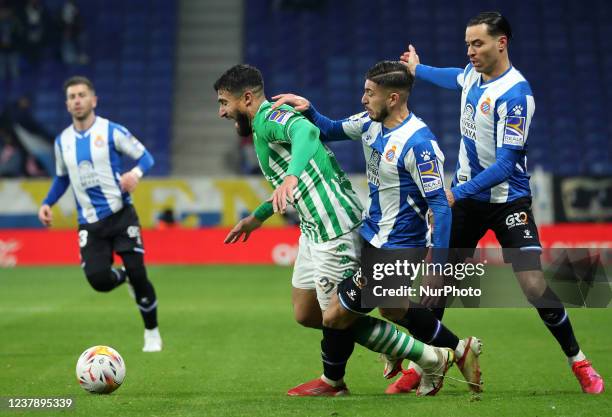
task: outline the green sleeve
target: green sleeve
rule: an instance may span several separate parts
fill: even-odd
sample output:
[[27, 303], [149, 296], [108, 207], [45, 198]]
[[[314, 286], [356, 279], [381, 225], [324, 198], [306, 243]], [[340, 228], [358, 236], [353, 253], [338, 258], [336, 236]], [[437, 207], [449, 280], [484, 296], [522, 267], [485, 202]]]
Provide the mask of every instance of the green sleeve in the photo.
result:
[[264, 222], [270, 217], [274, 214], [272, 203], [270, 201], [266, 201], [258, 206], [253, 212], [253, 216], [262, 222]]
[[321, 144], [319, 137], [319, 129], [307, 120], [300, 117], [289, 123], [286, 133], [291, 143], [291, 161], [287, 170], [287, 175], [293, 175], [299, 178], [302, 172], [304, 171], [310, 160], [315, 154]]

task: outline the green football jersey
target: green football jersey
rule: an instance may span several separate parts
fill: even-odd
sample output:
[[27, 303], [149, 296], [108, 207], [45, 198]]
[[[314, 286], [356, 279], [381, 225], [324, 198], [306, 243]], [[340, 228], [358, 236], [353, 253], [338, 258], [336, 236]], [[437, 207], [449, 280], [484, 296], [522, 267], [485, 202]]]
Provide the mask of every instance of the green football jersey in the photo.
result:
[[361, 224], [363, 208], [348, 178], [337, 162], [332, 152], [320, 142], [318, 129], [302, 115], [289, 106], [284, 105], [273, 111], [270, 102], [264, 101], [255, 116], [252, 124], [254, 146], [261, 169], [265, 177], [275, 189], [282, 183], [285, 176], [289, 174], [298, 177], [298, 183], [294, 195], [294, 206], [299, 214], [301, 231], [310, 240], [316, 242], [324, 242], [345, 234]]

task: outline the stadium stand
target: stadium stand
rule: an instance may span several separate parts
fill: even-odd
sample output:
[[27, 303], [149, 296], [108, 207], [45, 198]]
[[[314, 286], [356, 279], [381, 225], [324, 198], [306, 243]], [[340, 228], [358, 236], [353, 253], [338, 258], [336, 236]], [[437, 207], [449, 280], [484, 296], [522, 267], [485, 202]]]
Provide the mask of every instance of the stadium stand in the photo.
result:
[[[363, 75], [369, 66], [382, 59], [396, 59], [409, 42], [415, 45], [423, 63], [435, 66], [464, 66], [467, 62], [463, 38], [466, 21], [481, 10], [482, 2], [471, 0], [447, 1], [382, 1], [354, 0], [346, 2], [318, 1], [282, 1], [252, 0], [245, 3], [244, 61], [260, 67], [266, 78], [268, 95], [290, 91], [304, 94], [315, 103], [320, 111], [334, 118], [340, 118], [361, 111], [359, 103], [363, 86]], [[612, 35], [610, 24], [612, 5], [604, 0], [589, 2], [589, 8], [578, 2], [546, 0], [531, 3], [528, 8], [496, 0], [487, 3], [488, 9], [501, 11], [513, 24], [514, 38], [510, 45], [514, 64], [530, 82], [536, 101], [536, 112], [529, 136], [529, 164], [560, 175], [612, 175], [610, 156], [612, 149], [612, 121], [608, 118], [605, 103], [612, 99], [612, 47], [608, 41]], [[413, 91], [411, 106], [415, 113], [426, 121], [437, 135], [447, 158], [446, 169], [452, 169], [456, 164], [459, 106], [458, 93], [419, 83]], [[332, 144], [341, 164], [351, 172], [363, 172], [363, 159], [354, 157], [361, 153], [360, 144]]]
[[[5, 82], [5, 88], [0, 88], [0, 105], [4, 105], [22, 94], [31, 94], [34, 99], [34, 112], [37, 119], [54, 133], [59, 133], [71, 120], [66, 112], [61, 88], [63, 81], [71, 75], [78, 74], [90, 77], [95, 84], [100, 102], [99, 114], [127, 126], [155, 156], [156, 163], [152, 171], [152, 175], [166, 175], [170, 173], [170, 150], [173, 98], [177, 2], [166, 0], [87, 0], [87, 2], [78, 2], [86, 27], [87, 37], [86, 48], [90, 63], [80, 66], [69, 66], [62, 63], [57, 48], [47, 48], [38, 67], [24, 65], [25, 69], [18, 79]], [[65, 0], [45, 0], [44, 4], [52, 16], [58, 16]]]

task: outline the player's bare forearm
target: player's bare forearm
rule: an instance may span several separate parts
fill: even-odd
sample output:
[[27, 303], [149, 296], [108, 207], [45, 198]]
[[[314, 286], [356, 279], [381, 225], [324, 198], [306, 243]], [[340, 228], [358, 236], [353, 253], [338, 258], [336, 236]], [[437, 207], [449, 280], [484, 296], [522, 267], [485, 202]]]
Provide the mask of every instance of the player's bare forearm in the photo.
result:
[[233, 229], [229, 232], [224, 241], [225, 244], [230, 244], [237, 243], [242, 237], [242, 242], [246, 242], [248, 239], [251, 233], [262, 225], [262, 221], [258, 219], [252, 214], [239, 221]]

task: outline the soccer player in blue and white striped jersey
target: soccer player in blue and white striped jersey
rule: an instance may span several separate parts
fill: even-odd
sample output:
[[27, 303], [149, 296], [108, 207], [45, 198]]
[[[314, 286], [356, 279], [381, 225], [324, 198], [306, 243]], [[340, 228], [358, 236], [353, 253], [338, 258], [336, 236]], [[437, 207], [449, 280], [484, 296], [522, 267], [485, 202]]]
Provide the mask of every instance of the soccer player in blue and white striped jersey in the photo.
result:
[[[91, 286], [97, 291], [108, 292], [128, 280], [145, 324], [145, 343], [142, 351], [153, 352], [162, 350], [162, 341], [159, 333], [157, 319], [157, 298], [152, 284], [148, 279], [143, 257], [144, 251], [138, 218], [129, 193], [135, 190], [140, 178], [154, 165], [153, 157], [137, 139], [124, 127], [96, 115], [94, 111], [97, 101], [93, 84], [85, 77], [76, 76], [67, 80], [64, 86], [67, 109], [71, 115], [73, 123], [56, 138], [55, 145], [56, 173], [50, 190], [39, 211], [39, 218], [45, 226], [50, 226], [52, 221], [52, 207], [71, 185], [75, 197], [78, 215], [78, 234], [82, 267]], [[137, 162], [137, 166], [121, 175], [121, 155], [126, 155]], [[113, 268], [113, 251], [123, 259], [123, 268]]]
[[[508, 53], [508, 46], [512, 33], [509, 22], [499, 12], [482, 12], [467, 23], [465, 38], [470, 63], [464, 68], [436, 68], [422, 65], [414, 47], [410, 45], [409, 50], [402, 55], [401, 59], [415, 77], [445, 88], [461, 90], [460, 147], [458, 164], [452, 187], [446, 194], [453, 211], [450, 244], [451, 248], [467, 248], [469, 253], [489, 229], [493, 230], [502, 247], [506, 249], [504, 256], [512, 266], [523, 291], [529, 300], [537, 309], [541, 319], [560, 344], [584, 392], [595, 394], [603, 392], [603, 380], [596, 372], [580, 349], [564, 306], [545, 281], [540, 262], [541, 247], [531, 208], [531, 195], [527, 165], [528, 134], [535, 108], [535, 101], [529, 84], [520, 72], [511, 64]], [[438, 309], [440, 318], [444, 309]]]

